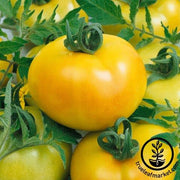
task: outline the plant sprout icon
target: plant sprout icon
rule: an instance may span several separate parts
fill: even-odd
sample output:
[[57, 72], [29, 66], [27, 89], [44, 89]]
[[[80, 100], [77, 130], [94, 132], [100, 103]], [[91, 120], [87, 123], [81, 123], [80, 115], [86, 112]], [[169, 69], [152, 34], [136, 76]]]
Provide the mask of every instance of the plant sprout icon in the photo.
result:
[[165, 155], [161, 154], [165, 151], [164, 150], [162, 147], [162, 143], [159, 142], [159, 140], [157, 140], [156, 144], [152, 143], [153, 148], [152, 150], [153, 154], [152, 157], [156, 159], [149, 159], [150, 164], [155, 167], [160, 167], [165, 163], [165, 159], [163, 159], [161, 158]]

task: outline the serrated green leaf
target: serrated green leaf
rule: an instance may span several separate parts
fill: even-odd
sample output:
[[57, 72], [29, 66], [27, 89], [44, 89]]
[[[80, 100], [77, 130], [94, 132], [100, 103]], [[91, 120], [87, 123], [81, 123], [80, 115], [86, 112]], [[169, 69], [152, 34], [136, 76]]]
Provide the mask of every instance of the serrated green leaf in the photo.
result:
[[22, 118], [20, 111], [19, 113], [19, 109], [16, 105], [16, 113], [17, 111], [19, 121], [21, 126], [22, 138], [22, 142], [24, 143], [29, 137], [29, 130], [26, 124], [23, 119], [23, 116]]
[[10, 134], [12, 134], [16, 132], [20, 129], [20, 124], [18, 120], [17, 120], [13, 123], [12, 124], [10, 130]]
[[17, 51], [22, 47], [25, 45], [22, 43], [21, 43], [14, 41], [3, 41], [1, 42], [0, 43], [0, 53], [3, 54], [9, 54], [13, 53]]
[[42, 143], [38, 136], [37, 134], [37, 136], [33, 136], [27, 139], [25, 140], [27, 141], [24, 141], [23, 145], [26, 146], [30, 147], [28, 146], [35, 146], [43, 144]]
[[13, 16], [16, 17], [17, 15], [17, 13], [21, 4], [21, 0], [17, 0], [13, 8]]
[[[149, 85], [156, 81], [165, 79], [161, 74], [157, 73], [150, 73], [152, 74], [148, 77], [147, 84], [148, 85]], [[148, 67], [148, 65], [145, 66]], [[148, 68], [147, 67], [147, 69], [148, 69]]]
[[140, 0], [140, 2], [139, 6], [142, 7], [148, 6], [157, 2], [157, 0]]
[[164, 34], [167, 39], [170, 39], [171, 35], [168, 28], [170, 27], [166, 26], [161, 22], [161, 25], [164, 29]]
[[[14, 107], [16, 107], [16, 111], [18, 115], [21, 125], [21, 128], [23, 136], [24, 137], [26, 138], [22, 138], [25, 140], [29, 138], [30, 137], [34, 136], [36, 133], [36, 126], [33, 116], [32, 116], [26, 111], [17, 106]], [[27, 133], [24, 131], [28, 131]]]
[[147, 122], [151, 124], [153, 124], [161, 126], [165, 128], [172, 128], [174, 127], [170, 124], [169, 124], [165, 121], [161, 119], [157, 119], [142, 117], [133, 117], [133, 119], [137, 120], [141, 120]]
[[77, 0], [78, 3], [87, 14], [88, 14], [90, 18], [91, 16], [90, 21], [92, 22], [99, 23], [103, 25], [114, 24], [124, 24], [125, 22], [125, 21], [122, 15], [120, 6], [116, 6], [113, 1], [109, 0], [85, 0], [87, 1], [81, 0]]
[[11, 1], [9, 0], [0, 0], [0, 12], [5, 16], [11, 18], [13, 17], [13, 9], [11, 3]]
[[134, 36], [134, 33], [132, 29], [130, 28], [126, 28], [122, 29], [118, 35], [116, 35], [128, 41]]
[[167, 121], [172, 122], [177, 120], [177, 116], [160, 116]]
[[166, 140], [174, 147], [176, 147], [177, 146], [179, 142], [178, 138], [175, 133], [167, 133], [169, 132], [165, 133], [158, 134], [152, 137], [153, 138], [162, 138]]
[[147, 39], [142, 39], [136, 46], [135, 48], [138, 49], [143, 47], [147, 45], [153, 41], [155, 39], [153, 38], [145, 38]]
[[64, 142], [68, 143], [75, 144], [77, 143], [77, 139], [81, 138], [81, 135], [74, 130], [61, 125], [57, 123], [51, 119], [46, 115], [43, 112], [43, 120], [46, 127], [45, 130], [46, 132], [47, 130], [46, 134], [52, 133], [52, 135], [53, 139], [58, 141], [60, 142]]
[[63, 167], [66, 168], [66, 158], [64, 150], [62, 149], [60, 144], [59, 144], [54, 141], [53, 142], [52, 141], [50, 145], [52, 146], [58, 151], [63, 163]]
[[153, 24], [152, 26], [151, 19], [151, 15], [149, 11], [147, 6], [145, 6], [145, 10], [146, 14], [145, 13], [147, 27], [152, 34], [154, 33]]
[[79, 24], [78, 13], [80, 10], [80, 8], [78, 8], [71, 11], [59, 22], [57, 22], [55, 23], [53, 19], [54, 15], [48, 20], [44, 20], [38, 23], [36, 20], [36, 23], [29, 29], [30, 33], [28, 37], [28, 41], [29, 41], [35, 44], [36, 45], [46, 44], [50, 36], [54, 37], [55, 40], [56, 38], [66, 34], [65, 23], [66, 20], [68, 20], [72, 29], [72, 32], [74, 32], [78, 31]]
[[130, 12], [129, 17], [131, 21], [132, 26], [135, 27], [135, 18], [137, 13], [139, 9], [139, 0], [132, 0], [130, 4]]
[[[155, 109], [154, 108], [150, 108], [145, 106], [139, 106], [135, 111], [129, 118], [129, 120], [134, 121], [135, 120], [134, 117], [143, 117], [150, 118], [154, 117], [155, 113]], [[136, 120], [138, 120], [137, 118]]]
[[28, 13], [29, 11], [29, 9], [32, 3], [32, 0], [25, 0], [24, 3], [24, 13]]

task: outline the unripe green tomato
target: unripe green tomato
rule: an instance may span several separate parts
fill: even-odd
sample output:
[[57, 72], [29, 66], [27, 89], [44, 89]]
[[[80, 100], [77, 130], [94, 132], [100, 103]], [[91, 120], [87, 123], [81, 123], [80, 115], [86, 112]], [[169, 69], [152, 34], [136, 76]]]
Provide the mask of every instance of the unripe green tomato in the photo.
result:
[[[49, 145], [43, 145], [28, 147], [18, 150], [6, 156], [2, 159], [0, 161], [0, 180], [66, 180], [69, 173], [69, 169], [71, 157], [72, 149], [70, 144], [63, 143], [59, 143], [64, 151], [66, 158], [66, 167], [64, 168], [62, 160], [59, 153], [58, 152], [55, 148]], [[27, 111], [33, 115], [35, 119], [35, 122], [37, 127], [37, 131], [40, 137], [42, 136], [43, 127], [42, 118], [40, 111], [35, 107], [32, 107], [28, 106], [30, 107], [25, 107]]]

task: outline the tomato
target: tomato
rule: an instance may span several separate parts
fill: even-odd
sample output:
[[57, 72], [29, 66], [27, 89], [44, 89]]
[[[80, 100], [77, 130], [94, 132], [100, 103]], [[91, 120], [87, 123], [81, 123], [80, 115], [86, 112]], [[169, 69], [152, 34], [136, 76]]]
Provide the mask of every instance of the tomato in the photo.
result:
[[[170, 32], [177, 27], [178, 27], [178, 30], [180, 30], [180, 15], [179, 17], [180, 1], [178, 0], [165, 0], [167, 1], [162, 0], [158, 0], [153, 4], [148, 6], [149, 12], [150, 10], [152, 24], [154, 28], [154, 34], [165, 37], [164, 36], [164, 30], [161, 26], [161, 23], [162, 21], [165, 26], [169, 26], [169, 28]], [[142, 25], [144, 25], [145, 29], [148, 31], [146, 27], [145, 14], [145, 9], [144, 7], [140, 7], [138, 12], [136, 16], [136, 24], [137, 28], [142, 28]], [[123, 17], [129, 22], [129, 5], [121, 1], [117, 0], [113, 0], [115, 4], [120, 5], [122, 10]], [[122, 25], [118, 25], [112, 26], [114, 25], [110, 26], [106, 26], [105, 25], [104, 30], [106, 33], [110, 33], [117, 34], [123, 26]], [[133, 44], [138, 42], [140, 40], [139, 36], [139, 32], [135, 32], [135, 36], [131, 41]]]
[[[170, 180], [174, 178], [175, 173], [171, 171], [171, 167], [172, 168], [176, 161], [176, 157], [178, 153], [178, 148], [174, 148], [174, 157], [172, 163], [166, 168], [162, 170], [153, 170], [147, 167], [142, 161], [141, 157], [141, 151], [144, 144], [153, 136], [157, 134], [167, 132], [167, 129], [156, 125], [148, 124], [140, 124], [136, 125], [133, 125], [133, 131], [132, 138], [137, 140], [139, 143], [139, 150], [137, 154], [132, 158], [121, 161], [113, 158], [111, 154], [104, 150], [98, 145], [97, 140], [98, 135], [99, 137], [99, 132], [94, 133], [90, 133], [84, 137], [80, 143], [77, 146], [73, 154], [71, 164], [70, 170], [71, 174], [71, 179], [74, 180], [111, 180], [145, 180], [143, 179], [149, 180], [156, 176], [155, 175], [159, 174], [159, 179]], [[171, 156], [171, 151], [169, 147], [165, 145], [165, 147], [163, 142], [164, 154], [164, 158], [168, 161]], [[148, 152], [142, 157], [146, 160], [147, 158], [151, 158], [152, 153], [151, 148], [143, 150], [142, 152]], [[170, 171], [166, 177], [160, 175], [169, 171]]]
[[[156, 101], [159, 104], [166, 104], [165, 102], [165, 98], [168, 99], [173, 107], [179, 107], [180, 93], [180, 74], [177, 74], [177, 75], [170, 79], [160, 80], [158, 80], [148, 85], [145, 93], [144, 98], [152, 99]], [[180, 50], [177, 46], [164, 43], [160, 43], [157, 41], [154, 42], [144, 47], [139, 49], [138, 52], [141, 57], [143, 60], [144, 64], [154, 63], [149, 59], [156, 57], [160, 49], [164, 47], [165, 46], [170, 46], [174, 48], [177, 52], [178, 55], [180, 55]], [[151, 73], [148, 73], [148, 77], [150, 74]]]
[[99, 130], [111, 126], [117, 118], [123, 116], [128, 117], [133, 113], [141, 101], [145, 91], [146, 85], [146, 74], [144, 66], [139, 56], [133, 47], [126, 41], [116, 36], [104, 34], [103, 37], [104, 39], [102, 47], [92, 55], [80, 52], [74, 52], [70, 51], [64, 47], [64, 36], [59, 38], [45, 46], [34, 59], [29, 69], [28, 78], [28, 82], [30, 94], [40, 108], [52, 119], [66, 126], [77, 129], [86, 130]]
[[[63, 19], [68, 12], [78, 7], [79, 7], [75, 0], [49, 0], [51, 1], [47, 1], [47, 3], [39, 5], [34, 2], [30, 7], [30, 10], [34, 10], [34, 12], [32, 16], [26, 21], [26, 23], [28, 26], [32, 26], [36, 21], [37, 17], [42, 10], [43, 10], [42, 20], [43, 19], [49, 19], [51, 16], [53, 12], [57, 5], [58, 5], [58, 9], [57, 7], [56, 12], [55, 20], [58, 21]], [[21, 2], [21, 6], [18, 13], [18, 18], [20, 18], [24, 8], [24, 0]], [[87, 20], [87, 16], [84, 11], [80, 11], [80, 16], [85, 17]], [[12, 4], [14, 5], [16, 1], [17, 0], [11, 0]], [[41, 0], [36, 0], [37, 2]]]
[[[67, 179], [67, 175], [69, 174], [69, 170], [71, 155], [71, 145], [65, 143], [61, 143], [61, 146], [65, 153], [67, 165], [65, 169], [64, 169], [63, 165], [62, 160], [58, 152], [52, 146], [48, 145], [42, 145], [29, 147], [18, 150], [8, 155], [1, 160], [0, 161], [0, 179], [3, 180], [37, 180], [35, 179], [42, 180], [63, 180]], [[25, 108], [34, 116], [37, 127], [37, 130], [41, 138], [43, 129], [42, 116], [40, 112], [36, 107], [31, 107], [29, 106]]]

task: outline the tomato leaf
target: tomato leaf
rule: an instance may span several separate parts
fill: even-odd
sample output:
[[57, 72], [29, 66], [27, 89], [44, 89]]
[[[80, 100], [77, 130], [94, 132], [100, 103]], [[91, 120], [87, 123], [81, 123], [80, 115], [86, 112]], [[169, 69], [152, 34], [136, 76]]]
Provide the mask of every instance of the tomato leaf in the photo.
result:
[[147, 39], [142, 39], [136, 46], [135, 48], [138, 49], [143, 47], [147, 45], [152, 42], [154, 38], [145, 38]]
[[0, 53], [5, 55], [6, 54], [10, 54], [15, 52], [19, 50], [25, 45], [27, 41], [23, 40], [19, 38], [15, 38], [11, 41], [4, 41], [0, 42]]
[[93, 22], [99, 23], [103, 25], [112, 24], [124, 24], [125, 22], [125, 21], [122, 15], [120, 6], [116, 6], [113, 1], [109, 0], [77, 0], [78, 3], [82, 8], [89, 16], [90, 17], [90, 21]]
[[179, 180], [180, 174], [180, 152], [177, 157], [178, 161], [176, 163], [173, 168], [173, 170], [177, 171], [176, 172], [174, 179], [175, 180]]
[[21, 4], [21, 0], [17, 0], [15, 3], [14, 7], [13, 8], [13, 16], [16, 17], [18, 11]]
[[153, 26], [151, 22], [151, 16], [147, 6], [145, 6], [145, 10], [146, 14], [145, 13], [147, 27], [152, 34], [154, 33]]
[[169, 124], [165, 121], [161, 119], [157, 119], [142, 117], [134, 117], [131, 119], [138, 121], [136, 120], [141, 120], [147, 122], [151, 124], [153, 124], [161, 126], [165, 128], [172, 128], [174, 127], [170, 124]]
[[132, 26], [135, 27], [135, 18], [137, 13], [139, 9], [139, 0], [133, 0], [132, 2], [131, 0], [130, 7], [130, 12], [129, 16], [131, 21]]
[[55, 14], [56, 8], [55, 8], [53, 13], [51, 17], [47, 20], [43, 19], [42, 21], [42, 11], [37, 18], [39, 20], [30, 28], [29, 29], [29, 34], [27, 38], [27, 40], [35, 44], [35, 45], [39, 45], [44, 44], [49, 42], [48, 40], [50, 36], [53, 37], [53, 40], [56, 39], [56, 38], [66, 34], [66, 27], [65, 29], [66, 24], [66, 20], [68, 20], [72, 29], [73, 32], [78, 30], [79, 24], [78, 13], [80, 10], [80, 8], [75, 9], [71, 11], [59, 22], [55, 22], [54, 18]]
[[18, 71], [21, 78], [21, 79], [25, 79], [23, 78], [27, 79], [28, 73], [29, 68], [31, 63], [33, 59], [34, 58], [22, 57], [20, 56], [20, 52], [19, 51], [15, 53], [13, 60], [18, 66]]
[[179, 139], [175, 133], [176, 132], [170, 133], [166, 132], [168, 133], [164, 133], [158, 134], [152, 137], [153, 138], [162, 138], [166, 140], [174, 147], [176, 147], [178, 145], [179, 141], [178, 139]]
[[45, 127], [45, 132], [46, 136], [51, 133], [54, 140], [56, 140], [60, 142], [64, 142], [68, 143], [75, 144], [77, 143], [77, 139], [81, 138], [81, 135], [78, 133], [73, 129], [68, 128], [57, 123], [48, 117], [46, 114], [42, 113], [43, 115], [43, 119], [46, 129]]
[[[34, 119], [27, 111], [23, 110], [19, 107], [15, 105], [16, 110], [18, 114], [18, 117], [22, 126], [23, 126], [22, 129], [22, 131], [24, 131], [24, 129], [29, 132], [27, 137], [31, 137], [36, 134], [36, 127]], [[25, 137], [27, 132], [24, 132], [25, 133]]]
[[157, 0], [140, 0], [140, 7], [145, 7], [155, 3]]
[[66, 159], [64, 151], [61, 147], [61, 145], [54, 141], [50, 144], [50, 145], [54, 147], [59, 153], [63, 163], [64, 169], [66, 166]]
[[122, 29], [119, 33], [118, 36], [128, 41], [134, 36], [134, 33], [132, 29], [130, 28], [126, 28]]
[[0, 0], [0, 12], [5, 16], [11, 18], [13, 17], [13, 8], [11, 4], [11, 1], [9, 0]]

